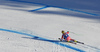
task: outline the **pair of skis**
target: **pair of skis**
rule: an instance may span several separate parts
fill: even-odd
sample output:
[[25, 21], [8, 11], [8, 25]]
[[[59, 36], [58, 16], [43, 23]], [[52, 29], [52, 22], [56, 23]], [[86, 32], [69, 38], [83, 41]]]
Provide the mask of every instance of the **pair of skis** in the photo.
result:
[[[74, 42], [74, 41], [70, 42], [69, 43], [75, 44], [80, 43], [81, 44], [85, 44], [83, 42], [77, 41]], [[57, 38], [62, 42], [67, 42], [66, 40], [61, 40], [61, 38]]]

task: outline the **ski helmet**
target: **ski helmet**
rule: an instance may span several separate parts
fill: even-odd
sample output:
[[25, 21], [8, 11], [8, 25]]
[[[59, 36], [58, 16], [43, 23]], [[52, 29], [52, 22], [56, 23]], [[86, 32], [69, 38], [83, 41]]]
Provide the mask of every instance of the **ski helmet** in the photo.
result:
[[61, 32], [61, 33], [65, 33], [63, 29]]

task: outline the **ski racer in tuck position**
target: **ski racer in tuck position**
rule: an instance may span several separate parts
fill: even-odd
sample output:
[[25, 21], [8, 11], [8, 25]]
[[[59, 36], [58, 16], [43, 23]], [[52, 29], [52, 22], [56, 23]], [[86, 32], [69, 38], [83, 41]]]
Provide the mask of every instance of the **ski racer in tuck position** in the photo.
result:
[[63, 29], [61, 32], [62, 33], [62, 37], [61, 37], [60, 41], [63, 41], [63, 39], [68, 42], [70, 43], [77, 42], [76, 40], [72, 39], [71, 38], [68, 34], [69, 34], [69, 31], [65, 32]]

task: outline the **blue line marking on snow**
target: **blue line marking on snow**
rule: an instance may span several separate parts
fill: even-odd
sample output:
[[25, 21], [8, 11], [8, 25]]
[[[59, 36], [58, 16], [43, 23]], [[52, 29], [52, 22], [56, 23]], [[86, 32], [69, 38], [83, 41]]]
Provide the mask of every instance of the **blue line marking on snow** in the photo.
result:
[[31, 10], [28, 12], [32, 12], [44, 9], [49, 7], [50, 6], [45, 6], [37, 9]]
[[30, 2], [26, 1], [14, 0], [9, 0], [12, 1], [20, 2], [27, 3], [36, 4], [41, 5], [45, 5], [46, 6], [59, 8], [72, 11], [78, 12], [90, 15], [96, 16], [100, 16], [100, 14], [91, 13], [78, 10], [67, 8], [56, 6], [48, 5], [40, 3]]
[[11, 30], [0, 28], [1, 31], [12, 32], [10, 33], [15, 33], [28, 36], [33, 37], [35, 37], [39, 39], [44, 40], [49, 42], [54, 43], [61, 46], [69, 48], [73, 50], [81, 52], [86, 52], [82, 50], [68, 45], [61, 43], [52, 41], [48, 39], [40, 37], [33, 35], [25, 33], [12, 30]]
[[90, 15], [96, 16], [100, 16], [99, 14], [97, 14], [86, 12], [78, 10], [68, 8], [58, 7], [56, 8], [60, 8], [65, 9], [72, 11], [78, 12]]

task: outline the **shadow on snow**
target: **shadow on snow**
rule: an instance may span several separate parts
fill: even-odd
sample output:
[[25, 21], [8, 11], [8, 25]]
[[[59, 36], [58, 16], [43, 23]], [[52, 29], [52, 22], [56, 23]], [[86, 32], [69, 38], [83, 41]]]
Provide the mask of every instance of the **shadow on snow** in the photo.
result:
[[[75, 1], [71, 0], [58, 0], [60, 1], [56, 0], [0, 0], [0, 5], [4, 5], [14, 7], [19, 7], [17, 8], [7, 8], [5, 9], [18, 10], [22, 11], [33, 12], [31, 10], [23, 9], [17, 9], [20, 8], [28, 8], [30, 5], [31, 7], [34, 6], [32, 7], [36, 6], [40, 6], [40, 5], [53, 7], [56, 6], [65, 8], [69, 8], [82, 11], [96, 14], [100, 14], [100, 10], [99, 3], [100, 5], [99, 1], [100, 2], [99, 0], [98, 1], [90, 0], [87, 1], [87, 0], [82, 1], [78, 0]], [[100, 16], [94, 16], [86, 14], [84, 14], [77, 12], [71, 11], [73, 12], [71, 12], [67, 10], [65, 11], [66, 10], [58, 11], [48, 11], [42, 10], [44, 11], [40, 10], [42, 11], [36, 11], [32, 13], [43, 14], [55, 14], [59, 15], [72, 16], [83, 18], [92, 19], [96, 20], [100, 22]]]
[[34, 36], [36, 37], [23, 37], [21, 38], [31, 39], [43, 41], [52, 42], [62, 42], [58, 40], [54, 40], [42, 39], [44, 38], [41, 39], [40, 37]]

